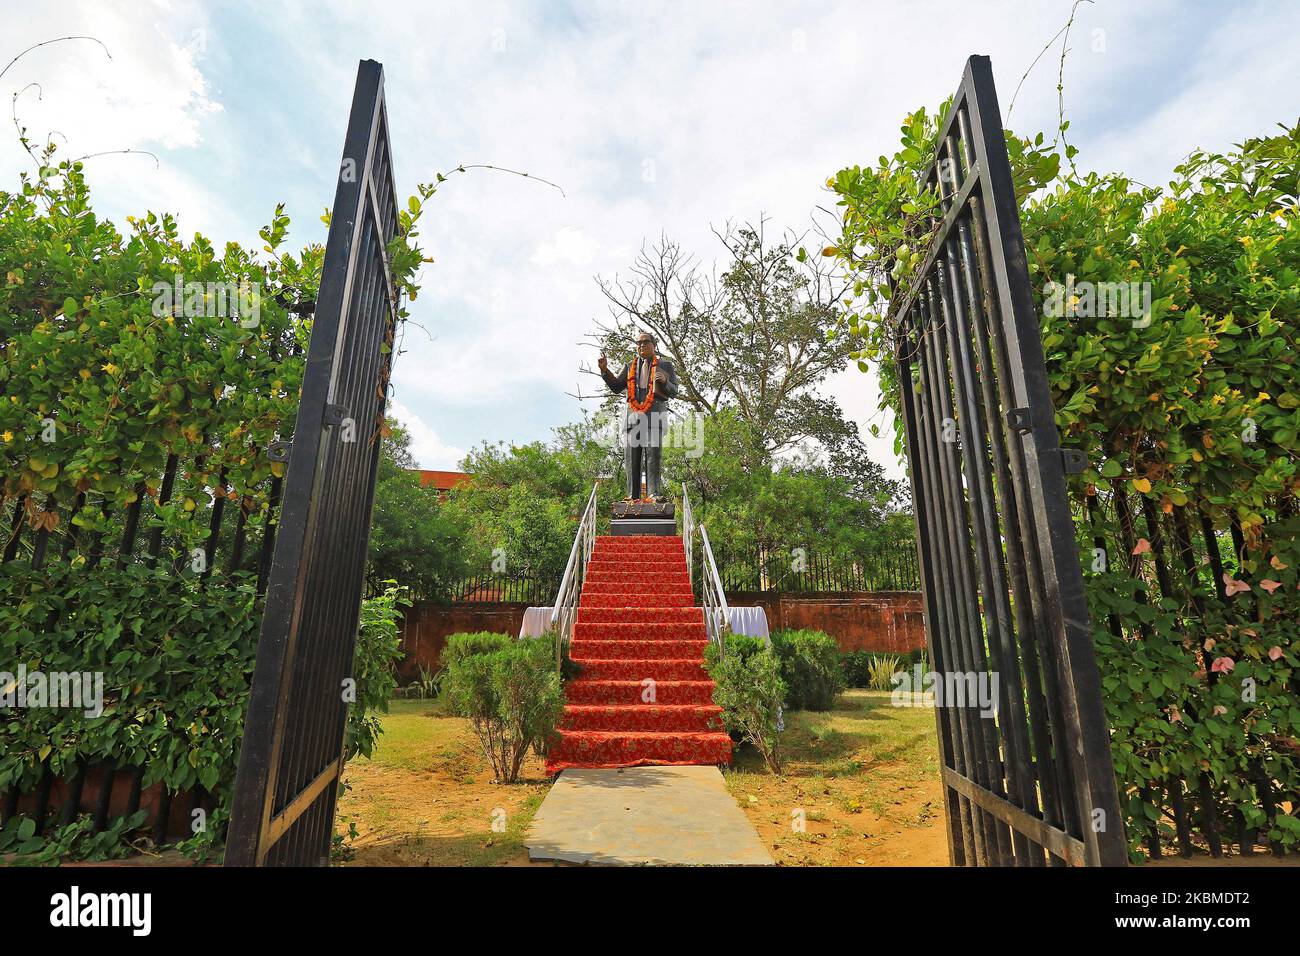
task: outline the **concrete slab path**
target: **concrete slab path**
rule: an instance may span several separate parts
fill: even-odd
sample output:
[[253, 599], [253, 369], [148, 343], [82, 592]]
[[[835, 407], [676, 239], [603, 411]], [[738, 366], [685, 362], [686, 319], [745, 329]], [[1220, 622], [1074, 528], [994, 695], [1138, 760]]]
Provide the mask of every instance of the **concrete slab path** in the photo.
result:
[[534, 817], [525, 841], [531, 859], [611, 865], [773, 865], [773, 860], [751, 824], [727, 790], [721, 773], [715, 766], [646, 766], [620, 769], [570, 769], [562, 772]]

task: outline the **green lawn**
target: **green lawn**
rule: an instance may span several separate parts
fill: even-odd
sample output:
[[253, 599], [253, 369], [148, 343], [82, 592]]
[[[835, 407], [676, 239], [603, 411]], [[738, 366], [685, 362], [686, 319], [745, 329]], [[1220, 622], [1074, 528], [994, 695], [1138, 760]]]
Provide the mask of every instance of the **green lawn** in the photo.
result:
[[854, 689], [840, 696], [831, 712], [788, 712], [781, 742], [782, 776], [768, 775], [759, 756], [748, 747], [739, 750], [733, 768], [725, 773], [726, 782], [780, 865], [947, 865], [934, 713], [933, 709], [892, 707], [889, 693]]
[[[449, 716], [440, 701], [394, 700], [382, 719], [383, 729], [372, 760], [351, 760], [344, 776], [350, 789], [340, 801], [337, 831], [346, 835], [353, 824], [359, 832], [342, 855], [343, 865], [447, 865], [486, 866], [527, 864], [527, 854], [522, 842], [526, 829], [549, 787], [540, 761], [530, 755], [518, 784], [497, 785], [467, 720]], [[492, 829], [504, 821], [504, 833]]]

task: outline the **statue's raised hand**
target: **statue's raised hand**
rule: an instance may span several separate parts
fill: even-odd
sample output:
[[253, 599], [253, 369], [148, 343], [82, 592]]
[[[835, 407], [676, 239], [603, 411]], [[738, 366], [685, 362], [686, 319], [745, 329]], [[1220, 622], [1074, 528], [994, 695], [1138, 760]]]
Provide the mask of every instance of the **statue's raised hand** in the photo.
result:
[[598, 366], [602, 372], [608, 372], [608, 362], [607, 358], [604, 354], [600, 354], [598, 361]]

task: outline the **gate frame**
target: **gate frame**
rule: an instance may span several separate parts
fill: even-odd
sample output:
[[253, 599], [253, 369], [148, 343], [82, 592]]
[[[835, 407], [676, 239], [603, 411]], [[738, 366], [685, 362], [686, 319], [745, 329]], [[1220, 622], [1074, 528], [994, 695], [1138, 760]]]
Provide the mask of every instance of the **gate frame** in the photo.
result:
[[[373, 277], [384, 286], [386, 333], [379, 339], [390, 347], [378, 362], [384, 384], [391, 368], [393, 331], [397, 315], [396, 290], [386, 252], [398, 222], [381, 63], [365, 59], [359, 64], [327, 239], [320, 286], [289, 459], [245, 725], [226, 846], [225, 866], [266, 866], [268, 854], [306, 813], [324, 803], [326, 824], [286, 849], [290, 864], [326, 865], [333, 836], [334, 809], [344, 764], [347, 702], [343, 700], [343, 732], [337, 742], [338, 755], [286, 801], [277, 792], [277, 778], [286, 749], [286, 728], [299, 656], [323, 649], [312, 645], [317, 635], [302, 633], [302, 613], [314, 551], [315, 532], [320, 523], [326, 473], [342, 453], [337, 428], [352, 415], [358, 444], [369, 440], [368, 475], [361, 475], [365, 533], [353, 588], [346, 581], [336, 620], [351, 627], [347, 659], [354, 660], [380, 444], [377, 424], [360, 408], [348, 410], [334, 404], [348, 336], [374, 330], [352, 328], [366, 318], [360, 299], [365, 292], [361, 243], [368, 220], [376, 233], [382, 273]], [[327, 735], [331, 715], [323, 714], [308, 731]], [[386, 408], [387, 388], [381, 385], [377, 402], [380, 417]]]
[[[887, 321], [899, 329], [896, 351], [927, 633], [937, 671], [998, 668], [1009, 654], [1014, 665], [1003, 677], [998, 731], [968, 708], [936, 707], [936, 729], [941, 753], [950, 860], [955, 865], [1043, 865], [1043, 850], [1052, 864], [1127, 866], [1127, 848], [1065, 474], [1079, 467], [1079, 456], [1060, 447], [1012, 177], [989, 57], [971, 56], [939, 133], [934, 161], [921, 182], [939, 193], [943, 217], [909, 288], [897, 290]], [[1026, 728], [1020, 665], [1034, 693], [1046, 690], [1047, 713], [1032, 714]], [[950, 411], [962, 424], [957, 444], [939, 440], [935, 411]], [[1044, 819], [1038, 799], [1060, 783], [1060, 820]], [[995, 352], [1000, 402], [980, 369]], [[945, 187], [942, 173], [945, 151], [965, 179]], [[1043, 760], [1044, 720], [1051, 724], [1053, 765]], [[966, 429], [979, 438], [979, 460], [967, 453]], [[927, 384], [941, 368], [946, 391], [939, 395]], [[989, 470], [990, 451], [999, 481], [995, 497]], [[1103, 813], [1101, 833], [1090, 823], [1097, 810]], [[972, 333], [985, 351], [971, 354]], [[923, 393], [912, 392], [914, 366]], [[1045, 652], [1040, 680], [1037, 641]], [[1009, 596], [1019, 594], [1013, 623]]]

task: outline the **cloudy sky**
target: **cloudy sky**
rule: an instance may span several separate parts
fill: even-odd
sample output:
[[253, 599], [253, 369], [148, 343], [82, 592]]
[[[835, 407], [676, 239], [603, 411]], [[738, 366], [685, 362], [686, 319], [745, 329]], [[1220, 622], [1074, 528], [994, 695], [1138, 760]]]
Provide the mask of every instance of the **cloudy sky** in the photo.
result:
[[[774, 229], [806, 230], [814, 207], [831, 203], [823, 183], [836, 169], [895, 151], [898, 121], [917, 105], [934, 105], [954, 90], [968, 54], [991, 56], [1004, 111], [1021, 76], [1070, 13], [1069, 0], [1002, 2], [616, 2], [588, 3], [302, 2], [0, 2], [0, 67], [31, 44], [76, 32], [100, 39], [62, 42], [28, 54], [0, 80], [6, 103], [18, 91], [17, 114], [38, 138], [56, 130], [68, 156], [133, 147], [159, 157], [108, 155], [87, 162], [99, 212], [118, 221], [147, 209], [177, 213], [184, 231], [260, 246], [255, 234], [279, 201], [286, 202], [298, 243], [324, 239], [319, 216], [331, 199], [357, 61], [369, 57], [384, 63], [399, 193], [463, 162], [522, 169], [560, 184], [564, 191], [483, 170], [452, 178], [426, 213], [424, 245], [433, 254], [395, 372], [397, 414], [411, 429], [422, 466], [454, 469], [465, 450], [483, 440], [529, 442], [578, 417], [578, 362], [594, 358], [582, 337], [606, 311], [593, 278], [625, 271], [644, 240], [667, 233], [709, 265], [722, 251], [709, 226], [769, 216]], [[1300, 3], [1098, 0], [1079, 9], [1065, 73], [1067, 111], [1082, 166], [1125, 171], [1141, 182], [1160, 184], [1194, 145], [1221, 148], [1300, 115]], [[1020, 131], [1055, 128], [1057, 53], [1045, 56], [1020, 93], [1010, 124]], [[826, 389], [862, 427], [879, 420], [872, 377], [846, 369]], [[26, 157], [10, 135], [0, 138], [0, 189], [14, 184]], [[867, 440], [873, 455], [897, 476], [890, 442]]]

